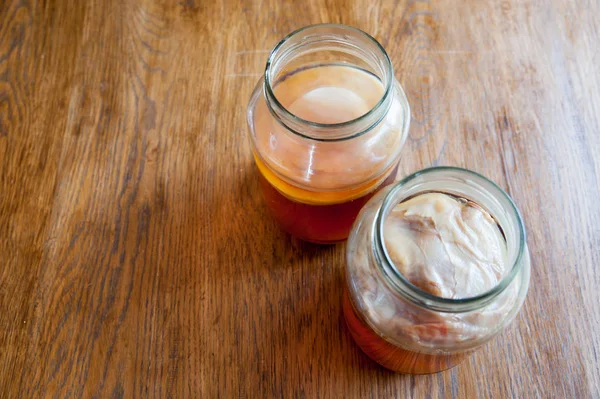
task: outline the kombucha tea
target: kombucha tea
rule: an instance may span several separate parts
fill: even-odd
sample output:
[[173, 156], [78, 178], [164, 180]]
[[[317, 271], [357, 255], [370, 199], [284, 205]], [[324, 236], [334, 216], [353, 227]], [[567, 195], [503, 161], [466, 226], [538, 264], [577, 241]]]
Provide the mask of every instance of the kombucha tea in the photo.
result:
[[470, 356], [472, 352], [464, 352], [453, 354], [437, 354], [421, 353], [408, 350], [392, 344], [379, 335], [366, 324], [355, 310], [347, 291], [345, 291], [343, 299], [343, 313], [350, 332], [354, 340], [364, 353], [372, 359], [384, 367], [397, 372], [408, 374], [427, 374], [439, 372], [454, 367], [466, 358]]
[[[393, 182], [396, 175], [399, 152], [403, 143], [402, 134], [397, 130], [391, 133], [392, 126], [384, 120], [372, 129], [359, 137], [341, 140], [329, 140], [326, 135], [313, 140], [294, 133], [273, 118], [262, 100], [256, 107], [254, 126], [256, 134], [256, 148], [254, 156], [260, 175], [260, 183], [268, 208], [284, 230], [301, 239], [317, 243], [332, 243], [345, 240], [358, 213], [364, 204], [382, 187]], [[384, 93], [384, 88], [380, 80], [370, 73], [355, 67], [339, 65], [321, 65], [290, 72], [274, 86], [274, 94], [281, 105], [296, 117], [312, 123], [327, 125], [338, 124], [355, 120], [366, 114], [379, 103]]]
[[[464, 197], [437, 191], [423, 191], [405, 198], [378, 214], [384, 216], [372, 224], [382, 202], [372, 201], [365, 205], [362, 222], [348, 244], [348, 269], [346, 290], [343, 301], [343, 313], [352, 336], [360, 348], [371, 358], [385, 367], [398, 372], [413, 374], [424, 374], [437, 372], [453, 367], [470, 355], [475, 349], [499, 331], [503, 320], [510, 320], [515, 307], [517, 285], [511, 285], [491, 303], [472, 302], [470, 308], [458, 307], [467, 301], [488, 293], [501, 282], [510, 270], [511, 264], [508, 260], [506, 239], [496, 219], [477, 202]], [[375, 246], [373, 238], [360, 232], [360, 228], [379, 235], [381, 246]], [[441, 311], [432, 306], [447, 305]], [[404, 279], [405, 284], [400, 284], [399, 275]]]

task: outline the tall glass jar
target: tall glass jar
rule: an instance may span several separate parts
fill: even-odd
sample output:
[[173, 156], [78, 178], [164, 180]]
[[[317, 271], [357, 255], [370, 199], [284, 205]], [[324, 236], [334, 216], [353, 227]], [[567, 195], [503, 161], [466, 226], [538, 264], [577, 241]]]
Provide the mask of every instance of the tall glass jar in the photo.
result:
[[360, 209], [377, 190], [394, 180], [401, 151], [408, 132], [410, 114], [407, 99], [399, 83], [395, 80], [390, 59], [380, 44], [373, 38], [360, 30], [342, 25], [325, 24], [306, 27], [293, 32], [278, 43], [269, 56], [263, 78], [258, 83], [251, 97], [247, 112], [250, 136], [255, 162], [260, 173], [261, 186], [268, 208], [285, 231], [301, 239], [319, 243], [331, 243], [345, 240]]
[[[346, 292], [344, 296], [343, 310], [350, 331], [355, 341], [367, 355], [385, 367], [403, 373], [417, 374], [432, 373], [453, 367], [475, 350], [501, 332], [513, 319], [523, 304], [529, 285], [530, 273], [530, 261], [522, 219], [513, 202], [505, 192], [494, 183], [479, 174], [463, 169], [447, 167], [438, 167], [420, 171], [381, 191], [368, 202], [359, 215], [354, 225], [347, 244]], [[505, 242], [504, 271], [491, 289], [476, 296], [458, 299], [436, 296], [414, 285], [401, 273], [390, 256], [391, 250], [387, 246], [384, 225], [395, 206], [424, 193], [443, 193], [461, 200], [471, 201], [489, 214], [495, 221]]]

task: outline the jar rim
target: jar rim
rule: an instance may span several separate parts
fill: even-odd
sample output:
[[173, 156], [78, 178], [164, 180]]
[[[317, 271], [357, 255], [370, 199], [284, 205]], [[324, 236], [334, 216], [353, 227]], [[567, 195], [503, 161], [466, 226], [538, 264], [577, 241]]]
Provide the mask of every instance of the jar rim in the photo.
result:
[[[342, 24], [323, 23], [305, 26], [290, 33], [280, 40], [270, 53], [266, 65], [264, 75], [264, 93], [267, 105], [271, 113], [277, 116], [270, 102], [273, 102], [277, 109], [281, 111], [286, 118], [289, 118], [295, 122], [312, 128], [325, 129], [341, 129], [355, 125], [373, 116], [375, 112], [383, 107], [392, 92], [394, 78], [392, 62], [382, 45], [373, 37], [369, 34], [357, 28]], [[304, 32], [320, 28], [336, 28], [346, 30], [364, 37], [375, 45], [380, 52], [383, 60], [388, 78], [385, 82], [384, 91], [378, 102], [364, 114], [356, 118], [347, 121], [329, 124], [316, 122], [304, 119], [291, 112], [281, 104], [275, 95], [272, 84], [271, 73], [274, 62], [284, 44], [294, 37]], [[382, 120], [385, 114], [384, 112], [380, 117], [368, 126], [353, 134], [340, 137], [315, 137], [301, 132], [285, 124], [290, 131], [304, 138], [312, 140], [329, 142], [349, 140], [360, 136], [368, 132]]]
[[[445, 166], [439, 166], [420, 170], [406, 177], [392, 186], [383, 199], [382, 203], [377, 212], [373, 226], [373, 236], [374, 241], [373, 250], [378, 265], [389, 283], [404, 297], [417, 305], [436, 311], [452, 313], [458, 313], [472, 311], [483, 307], [489, 304], [509, 286], [521, 269], [526, 243], [526, 233], [521, 215], [512, 198], [500, 187], [494, 182], [479, 173], [464, 168]], [[491, 289], [478, 295], [464, 298], [447, 298], [434, 295], [414, 285], [399, 272], [391, 258], [386, 248], [383, 240], [385, 215], [390, 208], [398, 204], [394, 199], [395, 195], [404, 188], [407, 183], [421, 176], [445, 171], [458, 172], [491, 185], [496, 195], [501, 196], [509, 205], [508, 210], [516, 221], [518, 232], [518, 248], [513, 259], [508, 260], [512, 265], [511, 270]]]

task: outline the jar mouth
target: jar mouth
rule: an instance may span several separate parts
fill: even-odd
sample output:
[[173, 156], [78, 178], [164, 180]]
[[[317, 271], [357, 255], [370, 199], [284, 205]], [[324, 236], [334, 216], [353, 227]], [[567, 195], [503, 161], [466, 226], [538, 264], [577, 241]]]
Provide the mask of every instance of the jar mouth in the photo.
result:
[[[436, 311], [452, 313], [458, 313], [471, 311], [482, 308], [490, 303], [508, 287], [521, 269], [526, 243], [526, 233], [521, 215], [513, 201], [507, 193], [495, 183], [478, 173], [466, 169], [455, 167], [432, 167], [417, 172], [396, 183], [385, 196], [376, 216], [373, 226], [373, 253], [387, 283], [391, 285], [403, 297], [420, 306]], [[460, 183], [461, 179], [466, 184], [480, 184], [479, 191], [487, 195], [487, 199], [498, 202], [493, 207], [499, 206], [506, 214], [506, 218], [497, 218], [497, 212], [490, 211], [486, 206], [479, 204], [497, 220], [509, 247], [509, 238], [511, 246], [507, 251], [507, 264], [512, 265], [510, 269], [494, 287], [487, 291], [475, 296], [462, 298], [447, 298], [434, 295], [419, 288], [406, 279], [394, 264], [387, 250], [384, 239], [384, 222], [388, 213], [399, 203], [411, 197], [430, 191], [423, 188], [424, 183], [410, 188], [414, 191], [402, 197], [402, 192], [410, 184], [419, 179], [427, 178], [434, 179], [436, 174], [441, 178], [443, 174], [450, 174], [455, 180], [453, 184]]]
[[[392, 63], [387, 53], [381, 44], [369, 34], [357, 28], [341, 24], [317, 24], [303, 27], [294, 31], [283, 38], [273, 49], [268, 58], [264, 74], [264, 94], [269, 111], [278, 119], [292, 132], [302, 137], [318, 141], [340, 141], [355, 138], [364, 134], [370, 130], [382, 120], [391, 104], [390, 100], [394, 80]], [[363, 56], [371, 61], [378, 73], [374, 75], [381, 80], [384, 86], [383, 94], [377, 103], [366, 112], [360, 116], [350, 120], [336, 123], [322, 123], [304, 119], [288, 110], [278, 99], [274, 92], [274, 86], [278, 81], [275, 77], [288, 63], [296, 58], [290, 54], [316, 44], [316, 48], [308, 48], [304, 54], [321, 50], [331, 50], [335, 45], [337, 50]], [[371, 46], [370, 51], [360, 47], [353, 40]], [[302, 127], [317, 131], [311, 135], [302, 131]], [[331, 63], [326, 65], [339, 65], [354, 66], [343, 61], [342, 63]], [[352, 128], [351, 134], [347, 132], [348, 128]]]

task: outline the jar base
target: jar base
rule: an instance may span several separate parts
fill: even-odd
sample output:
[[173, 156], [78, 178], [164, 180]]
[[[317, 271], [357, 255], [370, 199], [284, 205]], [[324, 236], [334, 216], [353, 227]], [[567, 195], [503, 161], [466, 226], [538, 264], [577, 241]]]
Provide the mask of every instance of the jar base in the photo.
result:
[[361, 197], [342, 203], [327, 205], [312, 205], [294, 201], [281, 194], [258, 170], [260, 186], [267, 207], [282, 229], [294, 237], [315, 244], [328, 245], [343, 242], [347, 239], [353, 224], [358, 214], [367, 201], [381, 189], [394, 181], [398, 166], [397, 162], [387, 177], [372, 191]]
[[438, 355], [410, 351], [393, 345], [385, 340], [377, 334], [362, 321], [353, 306], [347, 290], [345, 290], [343, 297], [343, 311], [346, 323], [355, 342], [367, 356], [381, 365], [386, 368], [399, 373], [416, 375], [425, 374], [432, 374], [453, 368], [471, 355], [473, 351], [458, 354]]

